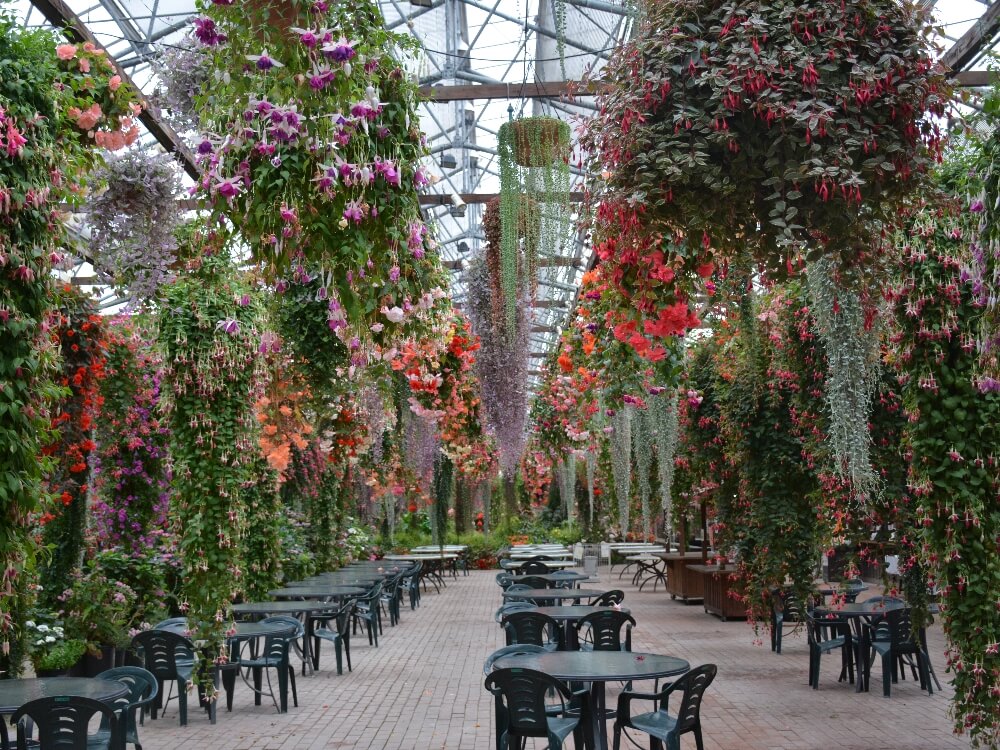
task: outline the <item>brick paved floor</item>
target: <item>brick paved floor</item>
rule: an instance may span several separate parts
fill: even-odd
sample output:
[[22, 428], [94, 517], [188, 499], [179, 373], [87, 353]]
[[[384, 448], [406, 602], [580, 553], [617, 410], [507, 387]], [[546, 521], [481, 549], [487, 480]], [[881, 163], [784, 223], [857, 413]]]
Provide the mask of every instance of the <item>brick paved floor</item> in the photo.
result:
[[[191, 711], [187, 728], [179, 727], [174, 702], [165, 716], [139, 729], [145, 750], [193, 748], [212, 750], [316, 750], [327, 748], [378, 750], [488, 750], [492, 749], [491, 700], [483, 689], [482, 663], [487, 654], [504, 644], [502, 634], [491, 616], [501, 600], [493, 571], [476, 571], [450, 582], [440, 595], [429, 591], [416, 612], [405, 606], [400, 627], [387, 627], [379, 649], [371, 648], [360, 634], [352, 641], [353, 673], [337, 676], [329, 648], [317, 675], [298, 678], [299, 706], [280, 716], [271, 705], [254, 706], [251, 691], [239, 682], [233, 712], [220, 711], [217, 725], [212, 727], [203, 711]], [[807, 686], [807, 651], [804, 635], [786, 630], [782, 656], [772, 654], [768, 646], [754, 645], [754, 633], [744, 622], [724, 622], [704, 613], [701, 606], [672, 601], [662, 592], [640, 592], [601, 569], [601, 588], [624, 588], [627, 605], [639, 624], [633, 635], [633, 650], [678, 655], [695, 665], [711, 661], [719, 665], [719, 675], [707, 694], [702, 714], [707, 750], [941, 750], [970, 747], [967, 741], [952, 735], [947, 714], [951, 689], [929, 696], [911, 679], [894, 686], [890, 700], [881, 695], [879, 667], [873, 669], [873, 693], [855, 694], [851, 685], [837, 683], [839, 657], [823, 657], [819, 691]], [[928, 637], [939, 678], [945, 681], [942, 633], [936, 624]], [[694, 748], [693, 738], [683, 740], [684, 748]]]

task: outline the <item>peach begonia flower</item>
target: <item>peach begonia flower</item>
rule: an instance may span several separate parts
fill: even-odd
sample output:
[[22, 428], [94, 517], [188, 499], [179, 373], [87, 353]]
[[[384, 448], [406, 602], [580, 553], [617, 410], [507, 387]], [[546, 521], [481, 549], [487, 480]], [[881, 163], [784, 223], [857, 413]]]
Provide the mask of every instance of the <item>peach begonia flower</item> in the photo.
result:
[[113, 92], [118, 90], [122, 84], [122, 80], [120, 76], [116, 74], [110, 78], [108, 83], [109, 89]]
[[85, 42], [83, 46], [84, 51], [89, 52], [95, 52], [97, 49], [95, 45], [91, 42]]
[[90, 73], [90, 60], [86, 58], [80, 58], [78, 64], [79, 70], [83, 73]]
[[57, 46], [56, 51], [57, 56], [59, 59], [64, 61], [69, 60], [75, 57], [77, 53], [77, 47], [73, 44], [64, 44]]
[[95, 126], [102, 117], [103, 113], [98, 103], [93, 103], [89, 109], [80, 113], [76, 120], [76, 124], [80, 129], [89, 130]]

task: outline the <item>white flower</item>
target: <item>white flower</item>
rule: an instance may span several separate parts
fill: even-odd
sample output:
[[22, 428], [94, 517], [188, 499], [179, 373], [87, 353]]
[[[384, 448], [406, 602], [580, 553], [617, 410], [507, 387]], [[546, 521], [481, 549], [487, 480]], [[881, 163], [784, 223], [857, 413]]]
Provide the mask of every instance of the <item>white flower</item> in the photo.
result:
[[55, 643], [57, 639], [53, 636], [46, 636], [44, 640], [46, 644], [47, 643]]
[[50, 631], [50, 627], [46, 624], [42, 624], [38, 625], [37, 628], [39, 632], [45, 633]]
[[36, 628], [36, 624], [33, 620], [29, 620], [25, 622], [25, 626], [28, 628]]
[[400, 307], [396, 306], [389, 308], [387, 306], [383, 306], [380, 311], [391, 323], [400, 323], [404, 319], [405, 313]]

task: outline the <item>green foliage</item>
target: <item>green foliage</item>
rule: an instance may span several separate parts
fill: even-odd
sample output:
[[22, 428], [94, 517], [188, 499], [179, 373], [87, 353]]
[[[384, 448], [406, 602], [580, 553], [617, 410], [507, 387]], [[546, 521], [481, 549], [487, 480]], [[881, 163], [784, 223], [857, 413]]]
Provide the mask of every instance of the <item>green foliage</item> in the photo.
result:
[[518, 306], [525, 294], [533, 294], [538, 257], [559, 256], [561, 245], [569, 240], [569, 168], [570, 130], [567, 124], [553, 117], [540, 116], [524, 118], [502, 124], [498, 133], [498, 153], [500, 165], [500, 208], [501, 230], [500, 263], [504, 306], [508, 333], [512, 332], [516, 324]]
[[99, 408], [99, 381], [104, 375], [104, 319], [98, 315], [95, 299], [75, 288], [67, 286], [58, 292], [58, 305], [52, 317], [52, 341], [60, 349], [62, 365], [58, 380], [65, 393], [53, 406], [52, 426], [59, 438], [42, 449], [43, 454], [53, 458], [51, 469], [44, 478], [45, 486], [54, 498], [48, 511], [43, 517], [42, 541], [49, 553], [39, 571], [40, 598], [46, 607], [54, 607], [58, 596], [69, 586], [71, 573], [81, 564], [88, 503], [89, 459], [94, 448], [93, 429]]
[[[186, 612], [195, 640], [205, 641], [208, 658], [222, 650], [230, 603], [243, 587], [242, 538], [246, 528], [245, 504], [242, 495], [258, 455], [257, 424], [253, 408], [259, 389], [258, 347], [261, 307], [249, 285], [236, 271], [224, 251], [222, 238], [212, 236], [204, 239], [212, 245], [201, 263], [165, 290], [158, 340], [166, 368], [161, 402], [170, 423], [175, 492], [171, 510], [176, 520], [179, 552], [184, 565], [181, 608]], [[211, 692], [210, 661], [204, 658], [199, 662], [196, 679]]]
[[817, 522], [816, 494], [820, 486], [806, 451], [806, 437], [794, 406], [794, 398], [803, 388], [811, 389], [816, 365], [794, 360], [786, 348], [780, 360], [776, 352], [791, 314], [803, 305], [800, 289], [791, 294], [793, 301], [785, 305], [781, 291], [756, 303], [747, 295], [741, 306], [739, 332], [720, 353], [717, 387], [721, 429], [726, 453], [739, 482], [736, 496], [718, 506], [726, 544], [735, 545], [749, 613], [758, 621], [769, 619], [771, 590], [790, 579], [801, 601], [807, 599], [824, 538], [822, 525]]
[[284, 557], [281, 546], [282, 536], [278, 521], [282, 514], [283, 505], [278, 490], [278, 476], [263, 457], [259, 455], [252, 469], [252, 478], [249, 484], [243, 488], [242, 494], [247, 520], [247, 529], [243, 541], [245, 573], [244, 594], [248, 601], [259, 601], [265, 598], [268, 591], [276, 588], [283, 575], [282, 564]]
[[[948, 658], [955, 691], [953, 710], [956, 732], [968, 732], [974, 747], [995, 748], [1000, 740], [1000, 611], [996, 608], [1000, 581], [996, 542], [1000, 537], [1000, 480], [997, 473], [997, 436], [1000, 432], [1000, 391], [978, 389], [980, 373], [976, 339], [981, 312], [971, 285], [963, 283], [961, 275], [969, 259], [969, 242], [977, 218], [961, 210], [959, 200], [920, 213], [899, 242], [903, 249], [897, 280], [887, 294], [893, 305], [894, 339], [899, 343], [896, 357], [906, 418], [902, 444], [910, 457], [909, 490], [917, 505], [915, 512], [923, 540], [922, 556], [932, 582], [941, 587], [943, 623], [949, 642]], [[967, 165], [953, 164], [955, 173], [969, 174]]]
[[50, 225], [50, 207], [45, 200], [27, 201], [27, 196], [45, 196], [51, 188], [51, 176], [64, 165], [57, 145], [60, 123], [52, 87], [56, 77], [53, 34], [43, 30], [26, 31], [3, 5], [0, 9], [0, 108], [27, 140], [19, 158], [5, 159], [0, 170], [0, 446], [0, 564], [5, 582], [0, 591], [0, 673], [13, 676], [20, 674], [25, 655], [22, 626], [29, 603], [27, 587], [33, 569], [35, 552], [28, 530], [28, 516], [38, 508], [42, 492], [41, 479], [48, 461], [40, 458], [41, 446], [48, 441], [44, 404], [59, 395], [51, 381], [52, 353], [45, 350], [43, 325], [50, 306], [50, 254], [57, 250], [59, 235]]
[[92, 651], [99, 651], [104, 645], [121, 646], [129, 642], [129, 628], [138, 624], [140, 615], [138, 606], [139, 596], [133, 588], [122, 581], [113, 579], [101, 568], [102, 560], [89, 562], [84, 570], [75, 572], [68, 588], [59, 595], [60, 616], [63, 621], [67, 636], [83, 640]]
[[124, 623], [136, 627], [157, 622], [173, 612], [176, 606], [176, 592], [172, 583], [173, 571], [162, 553], [154, 548], [147, 548], [143, 554], [129, 554], [120, 549], [98, 550], [87, 563], [87, 570], [111, 582], [123, 582], [135, 593], [135, 598], [129, 601], [130, 609], [124, 614]]
[[302, 580], [313, 575], [318, 571], [314, 555], [309, 549], [303, 523], [298, 513], [287, 509], [279, 515], [275, 521], [276, 530], [280, 538], [280, 546], [282, 557], [280, 565], [283, 575], [283, 580], [288, 581]]
[[584, 145], [595, 161], [595, 171], [608, 174], [608, 190], [619, 200], [644, 207], [643, 222], [657, 232], [682, 228], [688, 237], [701, 238], [727, 257], [750, 252], [774, 274], [786, 274], [786, 259], [804, 251], [812, 257], [826, 254], [852, 266], [870, 249], [865, 234], [881, 220], [892, 222], [898, 209], [910, 201], [918, 180], [932, 168], [941, 146], [938, 120], [928, 114], [942, 115], [950, 95], [923, 29], [929, 21], [917, 4], [886, 0], [715, 0], [644, 0], [635, 34], [600, 72], [609, 89], [599, 100], [600, 114], [590, 122]]
[[315, 559], [315, 564], [318, 571], [328, 571], [336, 569], [338, 562], [337, 537], [341, 515], [341, 481], [331, 468], [324, 472], [317, 495], [310, 497], [306, 509], [308, 524], [309, 547]]

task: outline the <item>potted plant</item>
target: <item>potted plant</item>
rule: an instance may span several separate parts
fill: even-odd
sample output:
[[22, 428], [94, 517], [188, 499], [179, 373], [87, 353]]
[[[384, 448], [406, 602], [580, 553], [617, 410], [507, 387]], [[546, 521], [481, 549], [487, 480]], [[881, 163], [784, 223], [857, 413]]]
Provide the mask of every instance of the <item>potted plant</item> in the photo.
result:
[[38, 616], [34, 619], [24, 622], [30, 657], [36, 676], [41, 677], [49, 677], [65, 675], [81, 660], [86, 650], [86, 641], [76, 638], [67, 638], [63, 627], [55, 622], [54, 618], [51, 614]]
[[85, 643], [87, 655], [85, 666], [87, 676], [93, 676], [115, 665], [116, 649], [123, 649], [129, 642], [129, 629], [136, 599], [135, 591], [120, 581], [112, 580], [92, 564], [85, 573], [78, 570], [71, 585], [59, 598], [62, 608], [60, 612], [67, 635]]
[[570, 145], [570, 130], [568, 124], [556, 118], [545, 116], [537, 116], [517, 119], [500, 127], [501, 138], [508, 131], [512, 142], [514, 159], [521, 167], [546, 167], [568, 157]]

